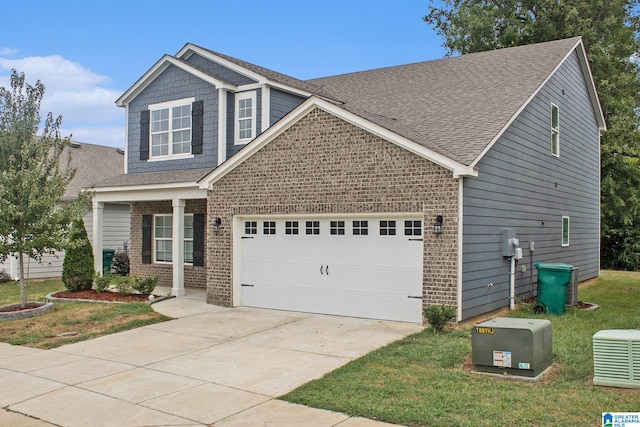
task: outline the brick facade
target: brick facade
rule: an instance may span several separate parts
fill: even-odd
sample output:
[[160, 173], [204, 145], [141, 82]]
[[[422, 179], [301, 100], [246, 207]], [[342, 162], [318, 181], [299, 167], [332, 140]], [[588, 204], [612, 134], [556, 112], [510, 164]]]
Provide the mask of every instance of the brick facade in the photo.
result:
[[[131, 275], [142, 277], [158, 277], [158, 285], [163, 286], [172, 287], [173, 275], [173, 267], [169, 264], [142, 264], [142, 216], [146, 214], [171, 214], [173, 209], [171, 200], [165, 201], [141, 202], [131, 203], [131, 235], [130, 258], [130, 269]], [[206, 267], [198, 267], [187, 265], [184, 268], [184, 283], [186, 288], [206, 288]], [[186, 200], [185, 207], [185, 213], [202, 213], [206, 214], [206, 200]], [[205, 242], [208, 234], [207, 226], [205, 223]], [[205, 266], [207, 265], [207, 255], [205, 250]]]
[[[213, 185], [208, 195], [208, 223], [218, 216], [222, 219], [221, 230], [207, 234], [207, 286], [209, 303], [230, 306], [233, 302], [233, 250], [233, 216], [275, 214], [423, 213], [424, 231], [423, 305], [439, 304], [456, 305], [458, 265], [458, 182], [448, 170], [319, 109], [315, 109]], [[437, 214], [444, 216], [444, 234], [436, 237], [431, 231]]]

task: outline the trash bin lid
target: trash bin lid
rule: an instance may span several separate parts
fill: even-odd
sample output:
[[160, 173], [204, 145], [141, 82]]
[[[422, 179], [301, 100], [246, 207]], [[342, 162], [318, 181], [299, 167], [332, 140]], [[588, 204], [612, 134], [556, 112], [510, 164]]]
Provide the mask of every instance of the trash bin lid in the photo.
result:
[[574, 266], [572, 265], [560, 263], [545, 263], [535, 262], [534, 265], [536, 269], [540, 270], [555, 271], [570, 272], [574, 270]]

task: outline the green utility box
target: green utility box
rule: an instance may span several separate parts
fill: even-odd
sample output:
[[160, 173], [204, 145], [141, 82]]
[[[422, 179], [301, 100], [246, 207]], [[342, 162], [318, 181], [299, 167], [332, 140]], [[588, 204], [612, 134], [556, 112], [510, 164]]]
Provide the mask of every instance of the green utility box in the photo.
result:
[[552, 363], [552, 326], [550, 321], [545, 319], [505, 318], [500, 317], [478, 324], [472, 328], [472, 360], [475, 371], [535, 378], [547, 369]]
[[565, 305], [567, 297], [567, 288], [570, 282], [574, 268], [572, 265], [564, 264], [545, 264], [537, 262], [534, 264], [538, 272], [537, 306], [533, 309], [537, 312], [544, 312], [554, 315], [562, 315], [565, 311]]
[[115, 251], [114, 249], [103, 249], [103, 272], [106, 272], [110, 273], [111, 271], [111, 265], [114, 257]]

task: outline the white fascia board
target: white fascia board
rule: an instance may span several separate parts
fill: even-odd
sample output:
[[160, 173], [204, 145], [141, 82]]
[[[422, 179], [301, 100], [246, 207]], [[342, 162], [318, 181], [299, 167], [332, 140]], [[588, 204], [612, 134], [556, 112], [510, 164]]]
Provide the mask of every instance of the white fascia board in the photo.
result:
[[554, 69], [512, 116], [509, 120], [471, 164], [470, 167], [475, 168], [477, 164], [492, 147], [523, 111], [537, 95], [558, 70], [575, 51], [577, 52], [584, 74], [593, 107], [596, 111], [596, 119], [601, 130], [605, 130], [606, 126], [593, 80], [590, 70], [581, 37], [576, 44], [565, 56]]
[[288, 92], [308, 98], [314, 94], [294, 87], [271, 80], [264, 76], [236, 64], [198, 46], [190, 44], [186, 44], [175, 56], [182, 59], [188, 59], [188, 52], [196, 53], [205, 58], [224, 66], [257, 82], [252, 84], [238, 86], [238, 90], [247, 90], [260, 87], [266, 85]]
[[315, 108], [319, 108], [396, 145], [452, 171], [454, 177], [465, 176], [477, 176], [477, 170], [458, 163], [440, 154], [426, 148], [412, 141], [345, 110], [331, 103], [314, 96], [307, 100], [282, 119], [265, 131], [241, 150], [201, 180], [200, 189], [211, 189], [213, 184], [246, 160], [309, 113]]
[[213, 85], [218, 88], [222, 88], [230, 90], [235, 90], [236, 86], [217, 79], [197, 69], [182, 61], [168, 55], [165, 55], [150, 69], [132, 86], [119, 98], [116, 101], [116, 105], [121, 107], [127, 105], [129, 101], [139, 94], [143, 90], [159, 75], [171, 65], [174, 65], [182, 70], [191, 74], [200, 79]]
[[207, 193], [198, 187], [197, 184], [191, 183], [161, 184], [120, 187], [104, 187], [95, 189], [93, 199], [97, 202], [111, 202], [115, 203], [120, 202], [152, 201], [163, 200], [171, 200], [176, 198], [183, 199], [206, 199]]
[[221, 65], [247, 77], [257, 81], [260, 84], [265, 84], [267, 80], [266, 77], [238, 65], [207, 50], [195, 45], [188, 43], [175, 56], [182, 59], [187, 59], [190, 55], [184, 56], [190, 51], [199, 55], [211, 61], [219, 63]]

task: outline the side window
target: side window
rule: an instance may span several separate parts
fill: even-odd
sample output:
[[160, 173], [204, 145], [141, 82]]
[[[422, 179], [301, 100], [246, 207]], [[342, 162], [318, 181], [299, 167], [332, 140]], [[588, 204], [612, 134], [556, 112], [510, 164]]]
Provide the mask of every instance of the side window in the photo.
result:
[[568, 216], [563, 216], [562, 219], [562, 246], [564, 247], [569, 246], [570, 242], [570, 217]]
[[560, 128], [559, 123], [559, 107], [551, 103], [551, 154], [555, 156], [559, 157], [560, 153], [560, 146], [559, 148], [560, 141], [560, 137], [559, 132]]

